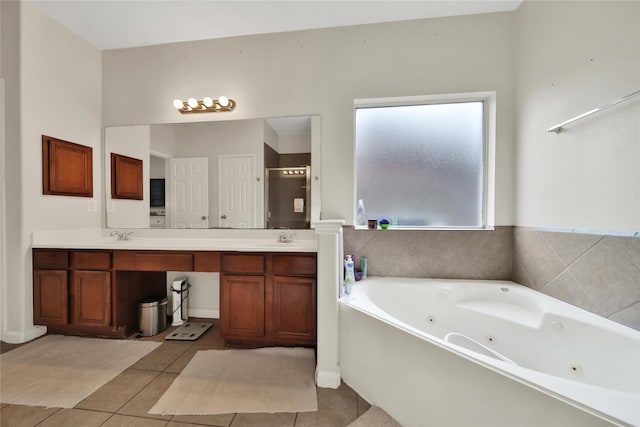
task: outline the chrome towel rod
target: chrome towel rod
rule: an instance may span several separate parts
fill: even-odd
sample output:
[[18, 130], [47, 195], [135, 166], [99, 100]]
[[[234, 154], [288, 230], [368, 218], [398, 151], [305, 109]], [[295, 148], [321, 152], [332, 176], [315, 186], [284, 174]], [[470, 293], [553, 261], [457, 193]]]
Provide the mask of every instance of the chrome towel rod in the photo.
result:
[[615, 100], [607, 104], [602, 105], [584, 113], [565, 121], [555, 125], [546, 129], [547, 132], [554, 132], [557, 134], [561, 133], [562, 127], [566, 125], [591, 115], [600, 111], [604, 110], [617, 104], [623, 102], [640, 95], [640, 89], [630, 94]]

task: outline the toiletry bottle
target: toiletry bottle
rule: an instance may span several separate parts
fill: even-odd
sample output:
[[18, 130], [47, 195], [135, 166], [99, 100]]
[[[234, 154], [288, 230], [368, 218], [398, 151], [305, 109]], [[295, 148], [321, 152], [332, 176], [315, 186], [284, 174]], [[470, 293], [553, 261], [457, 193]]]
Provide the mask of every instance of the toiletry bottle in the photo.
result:
[[366, 223], [366, 218], [363, 200], [359, 198], [358, 202], [357, 211], [357, 225], [365, 225]]
[[361, 258], [360, 261], [360, 269], [362, 273], [362, 279], [365, 279], [367, 276], [368, 264], [368, 260], [365, 258]]
[[347, 255], [344, 263], [345, 267], [344, 287], [345, 295], [351, 295], [351, 287], [355, 281], [354, 264], [351, 255]]

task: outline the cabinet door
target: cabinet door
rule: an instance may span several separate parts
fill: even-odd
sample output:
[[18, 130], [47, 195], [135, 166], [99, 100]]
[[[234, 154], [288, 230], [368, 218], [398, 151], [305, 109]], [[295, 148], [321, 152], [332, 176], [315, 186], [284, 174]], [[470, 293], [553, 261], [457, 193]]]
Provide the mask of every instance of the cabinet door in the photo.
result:
[[68, 315], [68, 275], [67, 271], [61, 270], [34, 270], [34, 323], [41, 325], [67, 325], [69, 320]]
[[111, 275], [109, 271], [86, 271], [80, 270], [72, 272], [71, 291], [71, 299], [72, 323], [77, 326], [106, 327], [110, 325], [111, 321]]
[[221, 334], [223, 338], [263, 338], [265, 330], [265, 305], [264, 276], [223, 275], [220, 282], [221, 288], [221, 308], [220, 312]]
[[302, 344], [315, 344], [316, 336], [316, 283], [314, 278], [274, 276], [272, 280], [273, 292], [272, 320], [273, 336], [279, 341]]

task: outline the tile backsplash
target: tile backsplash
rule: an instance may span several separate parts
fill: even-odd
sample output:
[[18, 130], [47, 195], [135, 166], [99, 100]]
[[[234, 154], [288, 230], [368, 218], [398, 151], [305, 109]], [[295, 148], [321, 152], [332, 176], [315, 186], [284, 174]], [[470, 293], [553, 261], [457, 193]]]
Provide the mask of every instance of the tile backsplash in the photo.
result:
[[640, 237], [631, 237], [536, 230], [531, 228], [505, 226], [492, 231], [446, 230], [356, 230], [352, 227], [344, 227], [344, 253], [368, 258], [368, 274], [372, 276], [385, 276], [511, 280], [640, 331]]
[[356, 230], [352, 227], [345, 227], [343, 234], [345, 254], [352, 254], [359, 258], [363, 257], [368, 259], [368, 274], [372, 276], [450, 278], [509, 280], [511, 276], [512, 227], [497, 227], [494, 231], [475, 230]]
[[512, 280], [569, 303], [640, 331], [640, 238], [604, 235], [549, 231], [542, 231], [530, 228], [514, 227], [513, 261]]

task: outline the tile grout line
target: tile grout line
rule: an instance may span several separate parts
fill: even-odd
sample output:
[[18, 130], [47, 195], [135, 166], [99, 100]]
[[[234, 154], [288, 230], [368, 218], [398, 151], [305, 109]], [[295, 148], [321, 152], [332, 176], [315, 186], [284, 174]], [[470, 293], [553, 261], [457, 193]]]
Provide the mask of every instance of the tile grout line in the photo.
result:
[[629, 255], [626, 250], [621, 247], [616, 243], [616, 239], [610, 239], [612, 244], [623, 253], [623, 254], [631, 263], [634, 266], [639, 270], [640, 270], [640, 266], [636, 264], [632, 258]]

